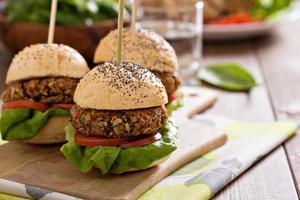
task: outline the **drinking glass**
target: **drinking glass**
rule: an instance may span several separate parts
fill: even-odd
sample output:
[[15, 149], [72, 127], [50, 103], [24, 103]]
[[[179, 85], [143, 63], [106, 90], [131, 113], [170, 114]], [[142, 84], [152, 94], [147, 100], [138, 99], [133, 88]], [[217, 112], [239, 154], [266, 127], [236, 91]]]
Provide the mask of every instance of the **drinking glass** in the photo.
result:
[[137, 27], [152, 30], [164, 37], [172, 46], [175, 50], [179, 61], [179, 73], [183, 80], [187, 81], [195, 78], [198, 70], [201, 66], [202, 48], [203, 18], [203, 1], [187, 0], [138, 0], [137, 11]]

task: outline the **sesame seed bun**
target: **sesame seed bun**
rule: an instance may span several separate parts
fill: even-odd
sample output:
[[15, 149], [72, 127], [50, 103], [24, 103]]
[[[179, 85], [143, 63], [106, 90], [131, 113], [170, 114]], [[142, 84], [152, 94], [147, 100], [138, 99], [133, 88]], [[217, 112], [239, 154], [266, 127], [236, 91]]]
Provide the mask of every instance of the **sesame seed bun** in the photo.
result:
[[159, 79], [150, 71], [138, 65], [130, 63], [122, 63], [119, 67], [114, 63], [107, 62], [97, 66], [81, 79], [75, 91], [74, 98], [74, 102], [81, 107], [102, 110], [124, 110], [146, 108], [160, 106], [166, 104], [168, 100], [165, 88]]
[[[124, 61], [134, 63], [144, 67], [152, 71], [164, 72], [168, 72], [175, 73], [178, 68], [178, 60], [176, 54], [174, 50], [168, 42], [162, 37], [156, 33], [148, 30], [143, 29], [139, 29], [133, 30], [130, 28], [125, 28], [123, 35], [123, 52], [122, 57]], [[95, 52], [94, 59], [94, 63], [99, 63], [109, 61], [116, 61], [116, 51], [117, 29], [109, 33], [106, 37], [101, 40]]]
[[45, 126], [38, 132], [36, 136], [29, 140], [24, 140], [24, 142], [34, 144], [51, 144], [62, 143], [66, 141], [65, 136], [64, 128], [69, 122], [69, 117], [54, 117], [50, 118]]
[[89, 70], [88, 66], [85, 60], [77, 51], [70, 47], [65, 45], [51, 44], [36, 44], [25, 48], [16, 55], [15, 56], [9, 68], [6, 79], [6, 83], [8, 84], [15, 81], [24, 80], [41, 77], [56, 76], [65, 77], [80, 78], [84, 76]]

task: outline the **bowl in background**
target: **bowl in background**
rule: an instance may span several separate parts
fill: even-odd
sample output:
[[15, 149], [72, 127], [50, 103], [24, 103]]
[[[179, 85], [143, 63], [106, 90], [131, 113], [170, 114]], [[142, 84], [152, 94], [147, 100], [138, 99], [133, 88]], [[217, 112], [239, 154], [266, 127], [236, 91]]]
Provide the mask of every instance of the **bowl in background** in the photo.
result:
[[[82, 54], [90, 64], [93, 63], [93, 58], [95, 50], [99, 42], [99, 40], [109, 33], [112, 30], [117, 28], [117, 19], [107, 20], [95, 23], [91, 25], [57, 25], [55, 29], [55, 34], [54, 43], [62, 43], [71, 46]], [[3, 42], [10, 52], [14, 54], [21, 50], [25, 47], [29, 45], [39, 43], [43, 43], [47, 42], [48, 28], [48, 24], [38, 24], [19, 22], [14, 22], [6, 20], [4, 15], [0, 14], [0, 37]], [[129, 26], [130, 22], [127, 19], [124, 23], [124, 26]]]

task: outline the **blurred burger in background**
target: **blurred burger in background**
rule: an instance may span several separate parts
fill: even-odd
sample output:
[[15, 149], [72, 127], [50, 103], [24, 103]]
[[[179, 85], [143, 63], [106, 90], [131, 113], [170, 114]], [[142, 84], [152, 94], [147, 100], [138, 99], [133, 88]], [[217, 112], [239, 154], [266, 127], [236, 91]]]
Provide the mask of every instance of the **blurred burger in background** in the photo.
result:
[[[162, 82], [166, 89], [168, 95], [169, 103], [175, 101], [177, 97], [176, 92], [180, 85], [181, 81], [177, 73], [178, 67], [178, 60], [176, 54], [174, 50], [168, 42], [162, 37], [156, 33], [145, 29], [137, 29], [125, 28], [123, 35], [123, 42], [124, 40], [122, 59], [126, 62], [131, 62], [139, 65], [144, 67], [148, 69], [156, 75]], [[99, 64], [108, 61], [112, 61], [116, 60], [116, 51], [115, 47], [117, 42], [117, 30], [114, 30], [101, 40], [95, 52], [94, 59], [94, 63]], [[172, 110], [176, 109], [177, 107], [173, 105]]]
[[48, 44], [36, 44], [25, 48], [14, 57], [7, 73], [6, 82], [7, 86], [2, 95], [3, 103], [2, 108], [2, 112], [0, 120], [0, 128], [2, 139], [10, 141], [15, 140], [20, 140], [36, 144], [45, 144], [60, 143], [65, 141], [64, 128], [67, 124], [69, 119], [69, 111], [73, 105], [73, 96], [78, 82], [89, 70], [88, 66], [84, 58], [75, 50], [66, 45]]

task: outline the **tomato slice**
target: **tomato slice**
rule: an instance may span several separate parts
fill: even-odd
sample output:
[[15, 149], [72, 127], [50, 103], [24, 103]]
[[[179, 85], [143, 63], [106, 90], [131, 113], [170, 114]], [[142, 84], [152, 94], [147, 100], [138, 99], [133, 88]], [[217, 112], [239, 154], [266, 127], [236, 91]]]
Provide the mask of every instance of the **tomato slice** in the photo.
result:
[[126, 148], [142, 146], [152, 143], [160, 139], [161, 139], [161, 134], [159, 133], [152, 135], [139, 137], [125, 138], [121, 139], [115, 138], [107, 138], [99, 136], [94, 136], [88, 137], [83, 135], [79, 133], [75, 133], [75, 142], [77, 145], [90, 147], [93, 146], [119, 146], [122, 148]]
[[176, 93], [171, 93], [173, 94], [169, 94], [168, 97], [168, 101], [169, 103], [176, 100], [177, 96], [176, 97]]
[[54, 108], [58, 108], [66, 110], [70, 110], [74, 105], [75, 104], [53, 104], [52, 107]]
[[79, 133], [76, 133], [75, 136], [75, 142], [77, 145], [86, 146], [118, 146], [124, 142], [126, 140], [122, 139], [118, 139], [112, 138], [113, 139], [97, 136], [88, 137], [83, 135]]
[[128, 148], [142, 146], [155, 142], [161, 139], [161, 135], [160, 133], [156, 133], [158, 134], [148, 136], [146, 137], [142, 137], [144, 138], [140, 139], [126, 143], [121, 144], [120, 147], [123, 148]]
[[19, 101], [15, 101], [7, 102], [2, 105], [2, 109], [12, 109], [25, 108], [37, 110], [44, 112], [45, 111], [48, 109], [48, 106], [42, 103], [34, 102], [36, 101], [22, 100], [17, 100]]

